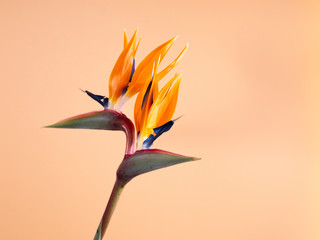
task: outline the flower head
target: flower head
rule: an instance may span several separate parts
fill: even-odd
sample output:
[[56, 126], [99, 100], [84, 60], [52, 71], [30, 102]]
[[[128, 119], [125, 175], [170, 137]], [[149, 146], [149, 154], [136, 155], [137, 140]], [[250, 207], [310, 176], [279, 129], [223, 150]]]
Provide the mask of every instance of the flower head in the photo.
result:
[[[132, 154], [134, 151], [134, 143], [137, 142], [137, 149], [143, 149], [150, 148], [155, 140], [162, 134], [170, 129], [174, 123], [172, 119], [177, 103], [179, 89], [182, 73], [176, 73], [164, 86], [159, 92], [158, 88], [159, 82], [177, 65], [188, 48], [188, 44], [171, 63], [159, 71], [160, 65], [165, 56], [177, 38], [175, 37], [158, 46], [147, 55], [135, 70], [135, 57], [140, 41], [137, 41], [137, 30], [129, 40], [126, 31], [124, 31], [124, 42], [122, 51], [117, 60], [110, 75], [109, 82], [109, 97], [94, 94], [88, 91], [85, 91], [90, 97], [105, 107], [103, 112], [94, 112], [78, 116], [61, 121], [50, 127], [67, 128], [83, 128], [113, 130], [123, 130], [130, 138], [129, 144], [126, 149], [126, 154]], [[121, 112], [122, 105], [137, 93], [138, 93], [134, 109], [134, 114], [135, 130], [130, 120]], [[134, 133], [136, 128], [137, 134]]]
[[[132, 38], [128, 41], [127, 33], [124, 30], [124, 42], [123, 49], [114, 66], [109, 78], [109, 98], [99, 95], [94, 94], [88, 91], [85, 91], [89, 96], [101, 104], [106, 109], [113, 109], [120, 112], [124, 103], [145, 88], [145, 85], [148, 85], [151, 80], [155, 62], [161, 63], [167, 53], [177, 38], [177, 36], [160, 45], [148, 54], [141, 62], [135, 70], [135, 57], [140, 41], [137, 42], [137, 31], [133, 34]], [[157, 81], [159, 81], [165, 77], [179, 62], [189, 46], [187, 45], [173, 61], [161, 71], [157, 75]]]

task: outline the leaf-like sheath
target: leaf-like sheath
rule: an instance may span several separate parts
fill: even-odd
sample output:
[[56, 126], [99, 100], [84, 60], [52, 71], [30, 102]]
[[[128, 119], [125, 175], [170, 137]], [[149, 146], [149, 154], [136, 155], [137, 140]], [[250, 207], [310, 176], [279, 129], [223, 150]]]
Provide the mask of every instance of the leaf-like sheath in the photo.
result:
[[148, 149], [144, 150], [140, 150], [131, 155], [126, 156], [120, 165], [117, 171], [117, 175], [120, 180], [124, 183], [128, 182], [135, 177], [142, 174], [159, 169], [182, 163], [192, 161], [198, 160], [201, 158], [190, 157], [177, 154], [170, 152], [165, 151], [158, 149]]
[[126, 154], [132, 154], [134, 150], [135, 140], [135, 129], [133, 124], [131, 120], [127, 118], [124, 114], [110, 109], [106, 109], [102, 111], [96, 111], [83, 114], [72, 117], [58, 122], [52, 125], [47, 126], [45, 127], [52, 128], [59, 128], [82, 129], [86, 129], [107, 130], [117, 130], [124, 131], [127, 137]]

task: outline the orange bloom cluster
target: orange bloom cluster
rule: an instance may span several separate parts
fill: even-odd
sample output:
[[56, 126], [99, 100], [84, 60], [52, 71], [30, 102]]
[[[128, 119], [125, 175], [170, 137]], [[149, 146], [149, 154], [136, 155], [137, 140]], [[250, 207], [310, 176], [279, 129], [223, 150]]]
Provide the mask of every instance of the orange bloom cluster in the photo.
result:
[[133, 35], [129, 41], [125, 30], [124, 35], [124, 47], [114, 66], [109, 79], [109, 100], [107, 108], [121, 112], [121, 108], [125, 102], [136, 94], [138, 94], [135, 104], [134, 113], [135, 124], [138, 135], [138, 142], [137, 140], [138, 149], [143, 148], [150, 147], [155, 139], [164, 132], [170, 129], [173, 124], [172, 118], [177, 104], [178, 94], [182, 73], [177, 73], [159, 92], [158, 87], [158, 83], [177, 65], [188, 48], [188, 44], [172, 62], [162, 70], [158, 72], [159, 66], [167, 53], [177, 38], [175, 37], [157, 47], [146, 56], [135, 69], [135, 57], [140, 41], [137, 41], [137, 30]]

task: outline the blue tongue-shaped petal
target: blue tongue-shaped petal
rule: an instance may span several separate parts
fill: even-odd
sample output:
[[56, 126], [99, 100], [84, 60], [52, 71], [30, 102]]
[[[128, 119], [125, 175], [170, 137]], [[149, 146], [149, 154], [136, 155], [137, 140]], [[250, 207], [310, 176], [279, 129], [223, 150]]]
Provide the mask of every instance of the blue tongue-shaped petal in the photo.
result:
[[142, 110], [145, 105], [148, 95], [149, 95], [152, 83], [152, 80], [151, 80], [144, 95], [143, 100], [141, 106], [141, 112]]
[[150, 148], [155, 140], [164, 133], [170, 130], [174, 123], [175, 122], [171, 120], [163, 125], [152, 130], [154, 130], [155, 135], [151, 134], [143, 143], [143, 149]]
[[81, 90], [84, 92], [89, 96], [96, 101], [106, 109], [108, 108], [108, 98], [107, 98], [103, 96], [94, 94], [86, 90], [84, 91], [85, 90]]

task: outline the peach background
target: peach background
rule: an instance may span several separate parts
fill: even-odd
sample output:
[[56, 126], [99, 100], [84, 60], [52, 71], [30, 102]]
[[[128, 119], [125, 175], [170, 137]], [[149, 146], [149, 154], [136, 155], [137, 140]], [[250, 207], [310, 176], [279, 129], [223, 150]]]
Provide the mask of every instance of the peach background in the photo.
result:
[[[138, 177], [127, 186], [121, 198], [107, 233], [110, 239], [149, 239], [280, 240], [307, 240], [320, 239], [320, 190], [319, 135], [320, 54], [319, 41], [320, 5], [318, 1], [168, 1], [0, 1], [0, 72], [1, 88], [0, 149], [1, 153], [0, 184], [0, 239], [92, 239], [104, 209], [115, 178], [115, 172], [124, 151], [124, 135], [119, 132], [47, 129], [41, 127], [73, 115], [99, 109], [98, 105], [79, 91], [78, 87], [102, 94], [107, 94], [107, 79], [123, 45], [123, 27], [131, 35], [137, 26], [142, 39], [137, 56], [138, 62], [157, 45], [178, 34], [179, 38], [167, 56], [167, 64], [189, 41], [190, 49], [176, 70], [184, 73], [177, 110], [175, 116], [185, 115], [171, 130], [156, 142], [155, 147], [187, 155], [200, 156], [203, 160], [166, 169]], [[123, 110], [132, 117], [133, 99]]]

